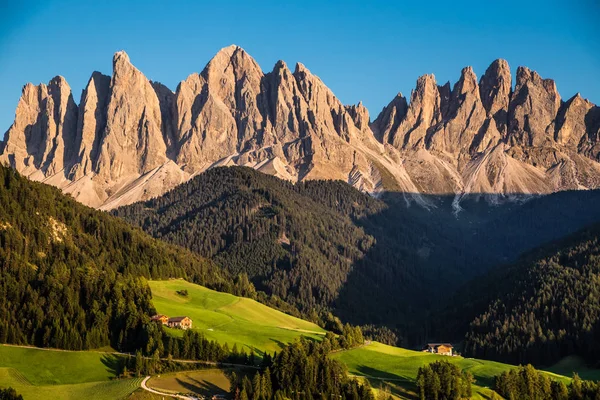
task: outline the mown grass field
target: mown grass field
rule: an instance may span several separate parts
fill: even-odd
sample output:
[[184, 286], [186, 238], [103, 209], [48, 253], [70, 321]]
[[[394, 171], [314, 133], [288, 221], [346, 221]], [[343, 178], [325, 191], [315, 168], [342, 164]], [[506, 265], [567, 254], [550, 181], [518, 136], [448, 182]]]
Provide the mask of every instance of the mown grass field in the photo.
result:
[[114, 376], [114, 362], [116, 356], [100, 352], [75, 352], [55, 350], [48, 350], [0, 345], [0, 387], [13, 387], [26, 399], [74, 399], [91, 398], [103, 400], [123, 399], [139, 388], [142, 378], [137, 378], [118, 380], [111, 380]]
[[[392, 393], [401, 398], [413, 398], [416, 390], [415, 380], [420, 367], [437, 360], [445, 360], [457, 364], [461, 369], [471, 371], [476, 381], [474, 387], [474, 398], [489, 398], [491, 392], [488, 388], [493, 385], [493, 377], [515, 366], [497, 362], [466, 358], [441, 356], [389, 346], [380, 343], [374, 342], [369, 345], [351, 350], [335, 353], [331, 356], [346, 364], [350, 373], [356, 376], [368, 378], [374, 388], [378, 388], [383, 382], [392, 388]], [[553, 379], [569, 380], [567, 378], [558, 374], [549, 373]]]
[[227, 373], [231, 370], [211, 369], [206, 370], [180, 372], [164, 374], [148, 379], [147, 386], [159, 391], [167, 393], [194, 393], [206, 396], [211, 396], [217, 394], [221, 394], [226, 395], [230, 389], [230, 382]]
[[[238, 297], [227, 293], [218, 292], [178, 279], [165, 281], [149, 281], [152, 292], [153, 304], [159, 313], [171, 316], [189, 316], [193, 321], [193, 328], [201, 332], [209, 339], [228, 344], [230, 349], [235, 343], [239, 349], [254, 350], [260, 353], [278, 351], [282, 345], [292, 342], [298, 337], [305, 336], [319, 338], [325, 333], [323, 329], [314, 324], [270, 308], [251, 299]], [[181, 296], [176, 291], [184, 289], [188, 291], [188, 296]], [[174, 329], [168, 329], [173, 335], [181, 335], [182, 331]]]

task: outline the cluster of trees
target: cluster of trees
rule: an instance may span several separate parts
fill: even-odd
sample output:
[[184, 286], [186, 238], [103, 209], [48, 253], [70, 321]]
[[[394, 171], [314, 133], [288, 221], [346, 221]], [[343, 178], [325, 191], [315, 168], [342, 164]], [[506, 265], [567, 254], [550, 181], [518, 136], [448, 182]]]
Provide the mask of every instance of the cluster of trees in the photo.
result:
[[302, 339], [284, 348], [280, 352], [263, 364], [263, 368], [251, 379], [247, 376], [233, 378], [232, 393], [236, 400], [300, 398], [310, 399], [317, 398], [334, 398], [358, 400], [375, 400], [369, 383], [362, 384], [348, 377], [344, 365], [328, 356], [330, 350], [329, 342], [318, 342]]
[[462, 371], [458, 366], [447, 361], [438, 361], [419, 368], [416, 382], [420, 400], [427, 400], [433, 399], [440, 400], [447, 400], [470, 399], [472, 395], [472, 390], [471, 385], [474, 381], [472, 374], [467, 371]]
[[550, 379], [549, 375], [538, 371], [532, 365], [526, 365], [503, 373], [495, 377], [494, 386], [494, 390], [504, 398], [508, 400], [595, 400], [600, 399], [600, 383], [595, 383], [591, 381], [582, 381], [576, 374], [568, 386], [562, 381], [558, 381]]
[[[252, 350], [248, 352], [243, 348], [239, 349], [236, 343], [230, 348], [227, 343], [221, 344], [213, 340], [209, 340], [200, 332], [193, 330], [184, 331], [182, 337], [178, 337], [170, 335], [164, 331], [162, 324], [153, 322], [143, 325], [139, 338], [139, 346], [132, 357], [117, 357], [115, 368], [118, 376], [124, 377], [132, 375], [138, 376], [176, 371], [181, 370], [182, 366], [177, 360], [188, 360], [201, 362], [196, 366], [202, 366], [202, 362], [231, 363], [241, 365], [256, 366], [258, 362], [256, 354]], [[318, 346], [325, 353], [341, 349], [349, 349], [364, 344], [364, 339], [360, 327], [355, 327], [347, 324], [342, 327], [343, 332], [338, 336], [328, 331]], [[272, 365], [273, 359], [269, 354], [263, 354], [261, 364], [262, 368]], [[189, 368], [194, 368], [195, 364], [184, 364]]]
[[[175, 337], [163, 332], [162, 325], [153, 322], [144, 326], [144, 333], [140, 339], [141, 346], [132, 356], [115, 356], [114, 360], [116, 375], [120, 377], [140, 376], [200, 368], [206, 367], [205, 362], [222, 363], [230, 363], [252, 367], [257, 364], [257, 357], [253, 351], [247, 352], [243, 347], [240, 351], [235, 343], [231, 349], [227, 344], [221, 344], [215, 341], [207, 339], [202, 333], [191, 330], [185, 330], [182, 337]], [[267, 362], [271, 359], [267, 353], [263, 357], [263, 362]], [[198, 361], [198, 363], [180, 362], [180, 360]]]
[[253, 290], [251, 283], [242, 276], [235, 280], [212, 262], [184, 249], [157, 240], [117, 218], [81, 205], [55, 188], [31, 181], [18, 175], [14, 170], [0, 166], [0, 316], [0, 342], [77, 350], [96, 348], [109, 345], [121, 351], [133, 351], [144, 344], [145, 327], [154, 311], [151, 302], [151, 291], [144, 279], [164, 279], [170, 277], [181, 277], [218, 290], [242, 294]]
[[600, 359], [600, 240], [600, 225], [595, 225], [560, 242], [548, 246], [530, 254], [514, 265], [497, 270], [488, 277], [489, 284], [482, 283], [481, 287], [492, 289], [481, 298], [492, 297], [492, 301], [486, 305], [472, 321], [466, 336], [465, 351], [472, 356], [518, 364], [532, 363], [538, 365], [550, 365], [568, 355], [576, 354], [593, 363]]
[[388, 345], [395, 346], [399, 344], [399, 338], [396, 332], [388, 327], [384, 326], [379, 326], [371, 324], [361, 326], [361, 329], [366, 339], [379, 342]]
[[9, 388], [3, 389], [0, 388], [0, 400], [23, 400], [23, 397], [16, 392], [16, 390], [11, 387], [7, 387]]

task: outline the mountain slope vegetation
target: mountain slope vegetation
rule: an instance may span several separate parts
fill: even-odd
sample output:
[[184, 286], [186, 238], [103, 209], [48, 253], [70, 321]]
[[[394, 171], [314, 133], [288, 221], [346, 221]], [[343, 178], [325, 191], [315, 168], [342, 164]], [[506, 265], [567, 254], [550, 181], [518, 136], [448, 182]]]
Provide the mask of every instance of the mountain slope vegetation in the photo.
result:
[[379, 199], [371, 197], [340, 181], [311, 181], [295, 184], [242, 167], [224, 167], [211, 169], [158, 198], [117, 209], [113, 213], [140, 227], [153, 236], [190, 249], [202, 256], [210, 258], [233, 274], [245, 272], [257, 288], [294, 305], [313, 321], [329, 310], [350, 323], [385, 325], [399, 330], [407, 345], [419, 344], [433, 334], [427, 319], [441, 301], [450, 297], [458, 287], [500, 263], [514, 260], [524, 251], [572, 232], [591, 222], [600, 220], [600, 211], [589, 207], [583, 215], [580, 210], [600, 197], [600, 191], [565, 192], [530, 200], [524, 204], [507, 203], [492, 207], [476, 198], [465, 198], [461, 204], [463, 210], [457, 215], [450, 212], [453, 196], [428, 196], [427, 203], [434, 205], [429, 209], [416, 205], [409, 194], [387, 193]]
[[143, 324], [152, 311], [150, 290], [143, 278], [183, 277], [219, 290], [235, 291], [235, 285], [229, 275], [211, 262], [184, 249], [156, 240], [121, 220], [82, 205], [50, 186], [29, 181], [10, 168], [0, 166], [0, 316], [0, 343], [24, 344], [69, 349], [88, 349], [110, 345], [119, 350], [131, 350], [139, 342]]
[[[531, 363], [539, 365], [550, 365], [567, 356], [577, 355], [592, 363], [600, 359], [600, 225], [596, 224], [573, 235], [530, 252], [515, 263], [497, 268], [481, 279], [471, 284], [454, 299], [451, 315], [469, 324], [465, 342], [465, 351], [472, 356], [514, 363]], [[458, 332], [464, 331], [462, 327], [458, 327]]]

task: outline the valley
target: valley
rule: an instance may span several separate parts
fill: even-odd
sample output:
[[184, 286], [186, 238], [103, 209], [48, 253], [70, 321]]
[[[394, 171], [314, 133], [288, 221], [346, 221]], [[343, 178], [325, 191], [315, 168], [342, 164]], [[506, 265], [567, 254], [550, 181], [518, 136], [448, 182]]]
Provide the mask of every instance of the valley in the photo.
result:
[[[261, 358], [266, 353], [272, 354], [301, 337], [319, 339], [326, 333], [312, 323], [279, 312], [247, 298], [241, 298], [176, 279], [165, 281], [150, 281], [154, 306], [158, 312], [190, 316], [194, 322], [193, 329], [219, 342], [253, 351]], [[134, 392], [132, 399], [152, 398], [152, 394], [139, 389], [143, 377], [118, 378], [119, 358], [130, 357], [109, 351], [68, 351], [0, 345], [0, 386], [12, 386], [27, 399], [34, 399], [42, 389], [47, 399], [72, 399], [88, 396], [100, 399], [124, 399]], [[416, 399], [416, 379], [419, 368], [437, 360], [448, 361], [473, 374], [475, 380], [473, 388], [474, 398], [489, 399], [494, 377], [515, 367], [508, 364], [470, 358], [442, 356], [385, 345], [377, 342], [369, 341], [363, 345], [346, 350], [334, 351], [330, 357], [343, 363], [352, 376], [368, 380], [375, 390], [388, 390], [396, 399]], [[231, 373], [251, 375], [253, 370], [224, 368], [216, 369], [209, 366], [204, 369], [161, 373], [147, 381], [148, 387], [167, 393], [185, 393], [192, 392], [202, 395], [210, 395], [228, 392]], [[566, 360], [549, 369], [572, 373], [581, 368], [582, 377], [598, 379], [599, 370], [586, 369], [584, 364]], [[546, 372], [551, 379], [571, 382], [569, 377], [551, 372]], [[224, 329], [223, 317], [235, 319], [230, 329]], [[179, 330], [167, 329], [168, 334], [178, 334]], [[185, 298], [177, 293], [187, 289]]]

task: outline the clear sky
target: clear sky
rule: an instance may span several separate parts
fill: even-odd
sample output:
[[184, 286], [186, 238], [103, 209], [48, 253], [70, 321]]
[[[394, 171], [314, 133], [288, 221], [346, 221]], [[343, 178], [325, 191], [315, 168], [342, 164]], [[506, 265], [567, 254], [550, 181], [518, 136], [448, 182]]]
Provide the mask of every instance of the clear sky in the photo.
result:
[[270, 71], [277, 60], [282, 59], [291, 67], [299, 61], [322, 79], [345, 104], [362, 101], [369, 109], [373, 119], [398, 91], [409, 96], [418, 76], [433, 72], [439, 82], [456, 81], [463, 66], [471, 65], [479, 77], [495, 58], [507, 58], [514, 75], [517, 66], [524, 65], [538, 71], [541, 76], [555, 79], [564, 100], [579, 92], [596, 104], [600, 103], [600, 4], [597, 0], [441, 1], [260, 1], [188, 1], [184, 0], [142, 1], [60, 1], [0, 0], [0, 139], [12, 122], [22, 87], [26, 82], [47, 82], [55, 75], [63, 75], [72, 87], [75, 101], [79, 102], [82, 90], [94, 69], [110, 75], [112, 54], [121, 49], [127, 51], [133, 63], [150, 79], [162, 82], [173, 89], [192, 72], [200, 72], [209, 60], [220, 48], [233, 44], [240, 45], [255, 58], [265, 72]]

